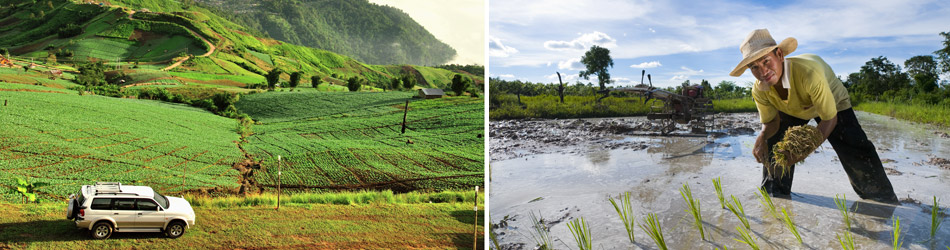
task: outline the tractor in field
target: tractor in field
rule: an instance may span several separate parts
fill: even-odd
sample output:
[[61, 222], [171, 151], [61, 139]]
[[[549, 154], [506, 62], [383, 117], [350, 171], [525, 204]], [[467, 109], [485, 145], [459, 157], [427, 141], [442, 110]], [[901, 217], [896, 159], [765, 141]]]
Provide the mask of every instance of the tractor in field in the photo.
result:
[[[656, 88], [652, 86], [652, 79], [647, 75], [650, 85], [643, 84], [643, 75], [641, 77], [641, 84], [631, 87], [610, 88], [598, 92], [605, 94], [600, 99], [609, 96], [609, 92], [625, 92], [647, 97], [644, 100], [644, 104], [650, 103], [650, 111], [647, 115], [647, 120], [659, 120], [662, 124], [660, 132], [665, 135], [670, 133], [676, 130], [676, 124], [688, 124], [692, 132], [697, 134], [706, 133], [712, 124], [711, 118], [706, 117], [711, 113], [713, 106], [712, 100], [704, 96], [704, 90], [702, 86], [696, 84], [683, 86], [681, 93], [676, 93], [667, 90]], [[645, 70], [641, 73], [645, 75]]]
[[0, 55], [0, 67], [11, 67], [11, 68], [15, 66], [12, 62], [2, 55]]

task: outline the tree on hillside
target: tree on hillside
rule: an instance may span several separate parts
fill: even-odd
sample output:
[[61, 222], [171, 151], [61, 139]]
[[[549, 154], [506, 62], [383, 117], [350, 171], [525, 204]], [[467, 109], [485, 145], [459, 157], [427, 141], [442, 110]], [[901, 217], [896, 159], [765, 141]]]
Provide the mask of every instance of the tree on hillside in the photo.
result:
[[585, 54], [580, 61], [585, 65], [587, 70], [579, 72], [579, 76], [583, 77], [585, 80], [589, 80], [589, 75], [597, 75], [599, 84], [601, 90], [606, 88], [606, 84], [610, 82], [610, 76], [608, 72], [608, 68], [613, 66], [613, 61], [609, 55], [610, 51], [605, 48], [594, 45]]
[[78, 69], [81, 73], [74, 79], [78, 84], [86, 86], [99, 86], [107, 84], [106, 78], [104, 73], [106, 68], [100, 60], [99, 62], [89, 63], [81, 65]]
[[934, 52], [937, 56], [940, 61], [940, 70], [945, 73], [950, 73], [950, 32], [941, 32], [940, 35], [944, 37], [943, 48]]
[[397, 77], [391, 79], [391, 86], [393, 90], [397, 90], [401, 87], [402, 83], [401, 79]]
[[411, 89], [416, 85], [416, 81], [414, 77], [410, 74], [407, 74], [402, 76], [403, 87], [406, 89]]
[[[907, 73], [901, 72], [900, 66], [893, 63], [883, 56], [876, 57], [878, 58], [873, 58], [864, 65], [858, 73], [849, 75], [847, 80], [853, 93], [870, 96], [882, 96], [887, 92], [888, 95], [894, 94], [898, 90], [906, 88], [910, 86], [910, 79]], [[891, 96], [883, 96], [886, 98], [891, 98]]]
[[934, 59], [934, 57], [929, 55], [919, 55], [911, 58], [905, 61], [905, 69], [914, 82], [914, 86], [922, 93], [926, 93], [934, 91], [936, 89], [939, 78], [938, 74], [937, 63]]
[[298, 71], [299, 72], [293, 72], [290, 76], [290, 81], [289, 85], [292, 89], [297, 87], [299, 84], [300, 80], [302, 76], [302, 73]]
[[349, 91], [354, 92], [359, 90], [361, 86], [363, 80], [355, 76], [353, 76], [347, 80], [347, 87]]
[[266, 76], [267, 81], [269, 89], [273, 89], [275, 88], [278, 81], [279, 81], [279, 77], [282, 72], [279, 68], [275, 68], [268, 72]]
[[323, 83], [322, 82], [322, 78], [319, 76], [315, 75], [311, 77], [311, 83], [313, 88], [317, 88], [319, 84]]
[[453, 77], [452, 81], [451, 88], [456, 95], [457, 96], [461, 96], [468, 87], [468, 79], [464, 78], [459, 74], [457, 74]]

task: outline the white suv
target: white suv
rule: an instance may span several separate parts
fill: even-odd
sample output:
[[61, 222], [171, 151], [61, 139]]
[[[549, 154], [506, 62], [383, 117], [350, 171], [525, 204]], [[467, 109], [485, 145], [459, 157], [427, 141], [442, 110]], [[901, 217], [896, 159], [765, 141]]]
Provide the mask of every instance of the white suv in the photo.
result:
[[79, 194], [70, 195], [67, 210], [67, 219], [74, 219], [77, 227], [88, 229], [92, 237], [96, 239], [106, 239], [114, 232], [164, 232], [169, 238], [177, 238], [184, 234], [185, 230], [195, 224], [195, 213], [187, 200], [177, 197], [167, 197], [155, 192], [152, 188], [145, 186], [126, 186], [116, 182], [99, 182], [94, 185], [83, 185]]

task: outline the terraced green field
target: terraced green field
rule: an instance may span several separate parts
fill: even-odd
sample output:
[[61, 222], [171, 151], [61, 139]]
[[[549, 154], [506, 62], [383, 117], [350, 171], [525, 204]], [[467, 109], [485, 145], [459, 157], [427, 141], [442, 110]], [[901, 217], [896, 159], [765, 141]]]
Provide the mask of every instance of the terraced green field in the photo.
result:
[[277, 155], [283, 156], [282, 184], [289, 187], [331, 189], [387, 189], [401, 190], [465, 188], [481, 184], [483, 179], [483, 139], [479, 137], [483, 130], [483, 98], [455, 97], [428, 100], [412, 99], [409, 108], [406, 133], [402, 134], [403, 107], [413, 94], [409, 92], [359, 93], [281, 92], [267, 92], [243, 97], [236, 105], [239, 110], [248, 114], [261, 124], [253, 126], [254, 133], [242, 147], [257, 160], [263, 162], [263, 170], [255, 174], [255, 179], [266, 187], [277, 185]]
[[[39, 189], [42, 199], [60, 199], [80, 186], [98, 181], [117, 181], [131, 184], [148, 185], [165, 192], [175, 192], [217, 187], [235, 190], [239, 185], [238, 172], [231, 169], [232, 164], [244, 158], [235, 143], [240, 137], [235, 131], [236, 121], [195, 108], [152, 101], [77, 95], [75, 91], [19, 84], [0, 83], [0, 99], [7, 101], [8, 106], [0, 106], [0, 121], [4, 121], [0, 134], [0, 180], [12, 180], [16, 177], [26, 178], [33, 182], [47, 182], [53, 185]], [[0, 183], [0, 200], [18, 199], [17, 194], [9, 192], [10, 182]]]

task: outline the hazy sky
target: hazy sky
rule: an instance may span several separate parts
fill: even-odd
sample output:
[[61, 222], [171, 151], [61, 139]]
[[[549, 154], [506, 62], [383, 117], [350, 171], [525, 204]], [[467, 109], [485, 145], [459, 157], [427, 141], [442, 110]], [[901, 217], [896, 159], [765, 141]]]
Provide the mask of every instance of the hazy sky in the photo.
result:
[[[714, 85], [723, 80], [735, 81], [740, 87], [755, 80], [748, 71], [739, 78], [727, 76], [741, 59], [739, 44], [754, 29], [766, 27], [777, 42], [788, 37], [796, 37], [800, 46], [791, 55], [806, 53], [817, 54], [830, 64], [836, 74], [845, 78], [874, 57], [885, 56], [893, 63], [904, 67], [904, 61], [916, 55], [929, 55], [942, 47], [943, 38], [937, 33], [950, 31], [950, 1], [942, 0], [898, 1], [824, 0], [785, 1], [721, 0], [696, 1], [688, 0], [548, 0], [544, 1], [509, 0], [491, 2], [489, 8], [489, 74], [493, 77], [551, 83], [558, 82], [555, 73], [559, 71], [571, 84], [579, 79], [578, 73], [584, 66], [578, 61], [593, 44], [610, 49], [615, 65], [609, 69], [612, 79], [623, 85], [639, 83], [641, 69], [652, 75], [653, 83], [662, 87], [675, 86], [686, 80], [696, 83], [705, 78]], [[597, 82], [593, 75], [589, 81]]]
[[402, 10], [424, 27], [438, 39], [454, 48], [457, 52], [457, 57], [448, 63], [465, 64], [474, 64], [485, 65], [485, 0], [452, 0], [446, 1], [432, 0], [428, 1], [412, 0], [369, 0], [370, 2], [382, 5], [388, 5]]

